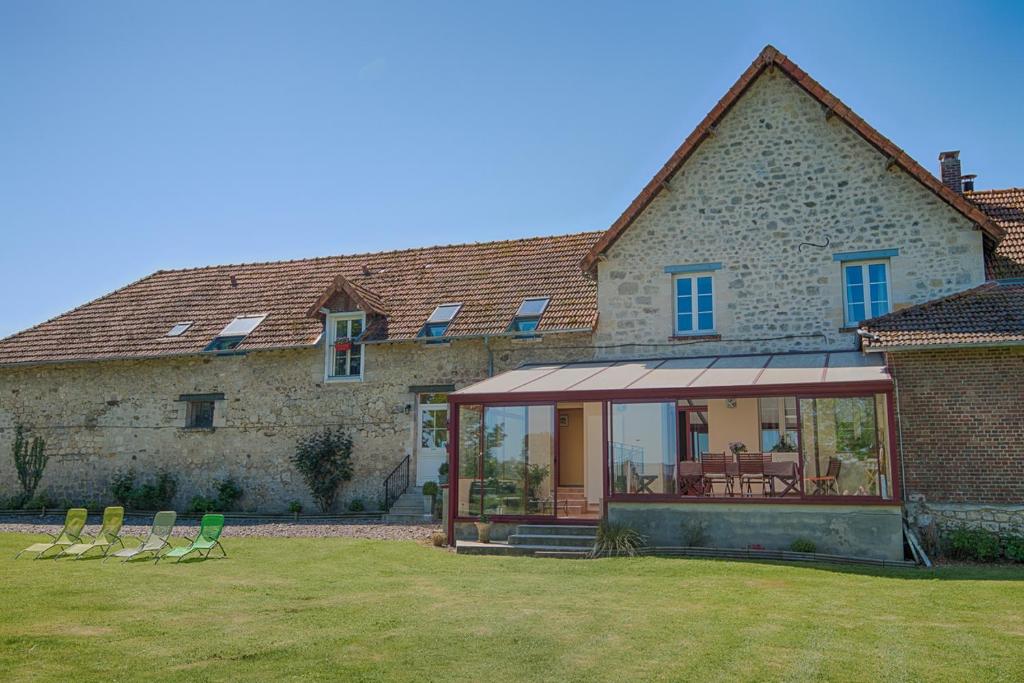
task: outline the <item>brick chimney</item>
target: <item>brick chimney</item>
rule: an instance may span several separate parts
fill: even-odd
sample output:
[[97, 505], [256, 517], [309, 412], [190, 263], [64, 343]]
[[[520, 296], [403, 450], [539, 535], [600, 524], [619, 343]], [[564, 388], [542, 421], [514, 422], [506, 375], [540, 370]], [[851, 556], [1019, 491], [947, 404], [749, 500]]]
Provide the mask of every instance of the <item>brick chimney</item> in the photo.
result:
[[962, 194], [963, 189], [962, 185], [961, 164], [959, 157], [959, 151], [946, 151], [939, 154], [940, 168], [940, 177], [943, 184], [958, 194]]

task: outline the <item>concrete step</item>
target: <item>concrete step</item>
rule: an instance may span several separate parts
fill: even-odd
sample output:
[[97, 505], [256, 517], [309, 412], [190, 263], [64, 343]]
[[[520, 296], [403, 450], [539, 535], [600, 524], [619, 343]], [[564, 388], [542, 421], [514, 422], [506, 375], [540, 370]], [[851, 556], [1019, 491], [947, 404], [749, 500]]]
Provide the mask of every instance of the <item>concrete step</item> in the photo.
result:
[[586, 536], [592, 539], [596, 536], [597, 530], [597, 526], [585, 525], [517, 525], [517, 534], [532, 535], [580, 536]]
[[523, 534], [517, 533], [509, 535], [508, 542], [510, 545], [541, 546], [549, 546], [579, 548], [592, 548], [596, 538], [578, 535]]
[[486, 544], [470, 541], [457, 541], [456, 548], [456, 554], [495, 555], [518, 556], [538, 556], [555, 557], [562, 553], [568, 554], [575, 558], [580, 557], [585, 557], [586, 553], [574, 547], [540, 546], [512, 545], [496, 542]]

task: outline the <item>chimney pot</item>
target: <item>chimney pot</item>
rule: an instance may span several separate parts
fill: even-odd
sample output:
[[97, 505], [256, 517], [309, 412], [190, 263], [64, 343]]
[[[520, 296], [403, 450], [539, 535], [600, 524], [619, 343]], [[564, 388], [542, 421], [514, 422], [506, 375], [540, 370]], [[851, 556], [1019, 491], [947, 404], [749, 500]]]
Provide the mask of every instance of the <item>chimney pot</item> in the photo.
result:
[[939, 154], [940, 170], [940, 178], [942, 183], [950, 189], [959, 194], [963, 192], [961, 168], [958, 149], [953, 151], [944, 151]]
[[976, 174], [967, 174], [962, 176], [962, 188], [964, 192], [973, 192], [974, 190], [975, 180], [977, 176]]

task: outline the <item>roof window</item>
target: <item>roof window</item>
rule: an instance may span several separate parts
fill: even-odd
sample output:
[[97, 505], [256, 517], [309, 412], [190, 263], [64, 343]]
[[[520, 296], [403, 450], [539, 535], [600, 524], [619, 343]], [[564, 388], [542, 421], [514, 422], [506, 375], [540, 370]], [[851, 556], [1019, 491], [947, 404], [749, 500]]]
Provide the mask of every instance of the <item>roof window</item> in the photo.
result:
[[187, 322], [180, 322], [173, 325], [166, 335], [168, 337], [177, 337], [183, 334], [192, 326], [193, 322], [189, 321]]
[[550, 300], [550, 297], [538, 297], [524, 300], [517, 311], [509, 327], [509, 332], [524, 333], [532, 332], [537, 328], [540, 319], [547, 307]]
[[461, 309], [462, 303], [456, 303], [452, 304], [444, 304], [437, 306], [427, 320], [420, 332], [419, 336], [424, 337], [440, 337], [444, 336], [451, 322]]
[[261, 315], [245, 315], [236, 317], [208, 344], [204, 351], [222, 351], [234, 349], [266, 318], [266, 314]]

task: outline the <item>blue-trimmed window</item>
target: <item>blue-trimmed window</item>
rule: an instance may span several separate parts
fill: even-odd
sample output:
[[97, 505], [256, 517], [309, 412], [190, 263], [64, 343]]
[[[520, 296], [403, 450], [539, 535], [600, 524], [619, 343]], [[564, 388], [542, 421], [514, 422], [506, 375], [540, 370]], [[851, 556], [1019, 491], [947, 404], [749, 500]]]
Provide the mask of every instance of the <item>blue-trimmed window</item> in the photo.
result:
[[714, 331], [714, 309], [713, 276], [709, 274], [687, 274], [675, 276], [675, 334], [681, 335], [709, 333]]
[[845, 315], [846, 325], [855, 325], [866, 319], [886, 314], [890, 311], [891, 305], [889, 266], [888, 260], [858, 262], [844, 262], [843, 269]]

